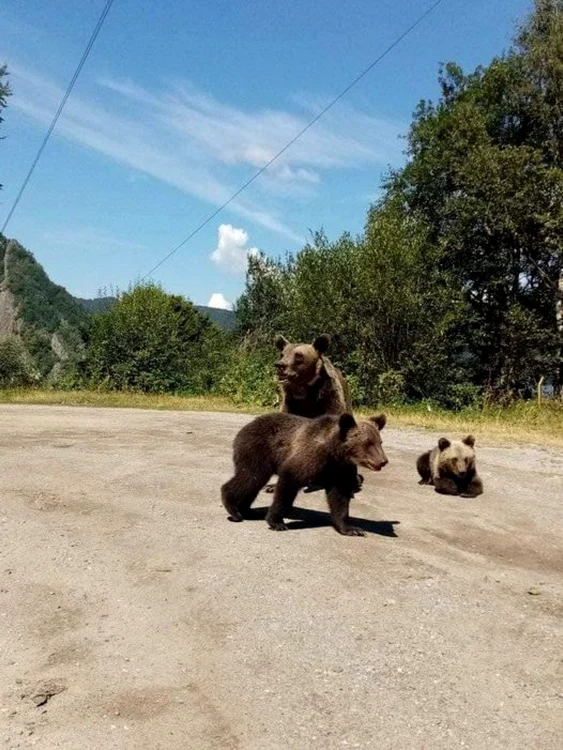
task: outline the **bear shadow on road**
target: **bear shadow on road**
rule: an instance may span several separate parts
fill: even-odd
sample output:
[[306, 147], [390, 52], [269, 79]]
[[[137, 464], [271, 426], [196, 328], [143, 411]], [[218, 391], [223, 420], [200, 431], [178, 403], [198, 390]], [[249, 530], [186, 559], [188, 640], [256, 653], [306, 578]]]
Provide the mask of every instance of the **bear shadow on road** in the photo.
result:
[[[314, 528], [328, 526], [333, 526], [330, 514], [325, 511], [294, 507], [287, 518], [293, 519], [287, 523], [288, 530], [292, 530]], [[399, 521], [375, 521], [351, 516], [350, 520], [351, 524], [360, 528], [368, 533], [389, 537], [398, 537], [393, 527], [401, 522]], [[245, 520], [264, 520], [268, 506], [252, 508], [251, 517]]]

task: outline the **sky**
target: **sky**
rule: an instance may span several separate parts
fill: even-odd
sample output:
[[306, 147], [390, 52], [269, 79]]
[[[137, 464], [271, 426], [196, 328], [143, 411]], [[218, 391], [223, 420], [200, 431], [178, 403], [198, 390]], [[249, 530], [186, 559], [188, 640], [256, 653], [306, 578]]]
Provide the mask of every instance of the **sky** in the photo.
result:
[[[53, 280], [81, 298], [129, 288], [208, 217], [433, 3], [428, 0], [173, 0], [162, 3], [116, 0], [6, 233], [31, 250]], [[169, 292], [183, 294], [196, 303], [228, 307], [243, 291], [247, 255], [262, 252], [275, 258], [298, 250], [315, 230], [323, 228], [332, 239], [344, 231], [361, 232], [368, 207], [380, 195], [381, 181], [389, 168], [404, 164], [405, 135], [418, 100], [437, 98], [439, 63], [453, 60], [469, 71], [507, 49], [516, 26], [531, 10], [532, 0], [446, 0], [415, 30], [257, 180], [155, 272], [153, 278]], [[0, 130], [0, 225], [5, 219], [104, 6], [106, 0], [4, 0], [0, 8], [0, 62], [8, 63], [12, 91]]]

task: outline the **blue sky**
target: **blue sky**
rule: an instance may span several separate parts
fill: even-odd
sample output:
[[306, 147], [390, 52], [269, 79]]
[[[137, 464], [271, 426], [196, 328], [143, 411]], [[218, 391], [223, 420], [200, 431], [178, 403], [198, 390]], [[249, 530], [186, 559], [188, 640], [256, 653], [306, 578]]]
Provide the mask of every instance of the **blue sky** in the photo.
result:
[[[426, 8], [431, 0], [253, 0], [168, 0], [163, 3], [116, 0], [7, 232], [33, 251], [52, 279], [77, 296], [93, 297], [103, 288], [124, 288], [145, 273], [259, 168]], [[361, 232], [367, 207], [378, 194], [381, 178], [389, 166], [402, 164], [405, 133], [418, 100], [436, 97], [438, 63], [453, 60], [470, 70], [507, 48], [517, 22], [531, 10], [531, 0], [447, 0], [249, 189], [154, 274], [165, 289], [204, 304], [210, 299], [235, 301], [243, 286], [246, 253], [257, 248], [272, 256], [299, 249], [311, 229], [323, 227], [332, 238], [345, 230]], [[0, 224], [4, 219], [103, 8], [104, 0], [4, 0], [0, 9], [0, 60], [9, 63], [13, 91], [1, 130], [6, 139], [0, 142]]]

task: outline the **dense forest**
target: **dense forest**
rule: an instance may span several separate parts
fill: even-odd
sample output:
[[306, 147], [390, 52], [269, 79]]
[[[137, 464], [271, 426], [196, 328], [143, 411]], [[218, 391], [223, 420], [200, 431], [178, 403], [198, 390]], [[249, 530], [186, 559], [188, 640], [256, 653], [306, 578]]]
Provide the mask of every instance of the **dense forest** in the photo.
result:
[[[439, 72], [440, 97], [417, 105], [408, 135], [405, 166], [386, 175], [381, 199], [367, 210], [364, 231], [356, 237], [346, 232], [332, 240], [319, 230], [298, 253], [281, 258], [250, 257], [244, 291], [236, 306], [236, 326], [226, 332], [183, 298], [172, 296], [152, 284], [133, 288], [93, 314], [59, 291], [52, 317], [40, 323], [50, 334], [65, 326], [79, 332], [78, 354], [57, 378], [68, 387], [95, 387], [188, 393], [222, 393], [236, 400], [273, 404], [276, 397], [271, 365], [275, 356], [272, 340], [278, 331], [295, 340], [309, 340], [322, 331], [332, 335], [331, 356], [348, 376], [356, 404], [431, 401], [452, 409], [531, 396], [542, 377], [560, 394], [563, 386], [563, 0], [536, 0], [534, 12], [517, 31], [512, 46], [488, 65], [467, 73], [454, 63], [445, 64]], [[21, 313], [28, 326], [38, 326], [34, 280], [21, 278], [16, 298], [26, 300]], [[10, 352], [0, 353], [0, 382], [15, 383], [5, 364], [15, 357], [13, 340]], [[19, 353], [20, 363], [25, 371], [26, 354]]]

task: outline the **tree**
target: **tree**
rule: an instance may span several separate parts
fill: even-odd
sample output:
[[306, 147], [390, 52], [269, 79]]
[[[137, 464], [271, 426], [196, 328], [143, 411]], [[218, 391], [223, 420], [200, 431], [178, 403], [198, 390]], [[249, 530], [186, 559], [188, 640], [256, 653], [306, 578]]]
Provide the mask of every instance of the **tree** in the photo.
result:
[[0, 387], [2, 388], [26, 386], [30, 384], [31, 378], [30, 369], [26, 358], [26, 354], [20, 340], [14, 336], [11, 336], [0, 339]]
[[[9, 85], [7, 79], [8, 73], [6, 65], [0, 65], [0, 123], [2, 123], [4, 119], [2, 116], [2, 111], [7, 105], [7, 99], [12, 93]], [[0, 190], [2, 186], [0, 183]]]
[[157, 286], [150, 284], [139, 286], [120, 296], [116, 305], [108, 311], [93, 317], [86, 355], [86, 369], [88, 377], [95, 383], [117, 390], [129, 389], [150, 392], [199, 392], [212, 390], [219, 378], [224, 335], [207, 317], [200, 314], [191, 303], [181, 297], [168, 295]]
[[562, 106], [563, 83], [563, 31], [562, 0], [537, 0], [535, 12], [520, 30], [513, 48], [487, 66], [466, 76], [456, 64], [446, 64], [440, 78], [442, 96], [436, 105], [423, 101], [416, 111], [409, 137], [409, 162], [403, 170], [392, 175], [386, 187], [406, 203], [408, 214], [419, 218], [428, 228], [431, 242], [441, 249], [439, 266], [459, 281], [467, 306], [467, 318], [462, 331], [471, 378], [497, 395], [509, 395], [531, 389], [540, 375], [556, 376], [560, 366], [561, 331], [563, 312], [561, 304], [563, 236]]

